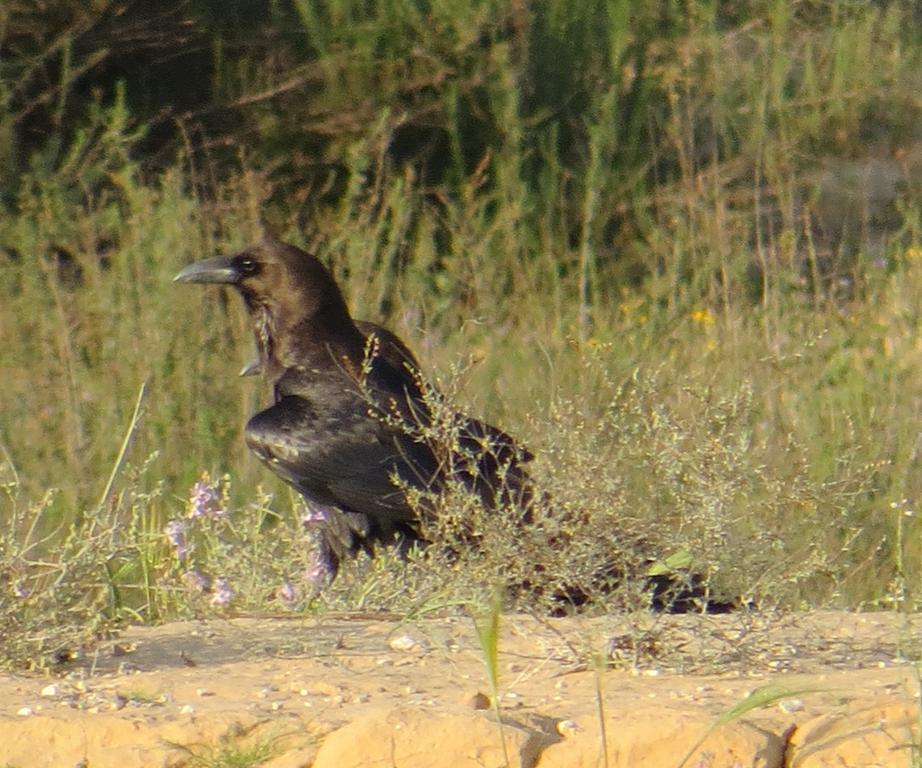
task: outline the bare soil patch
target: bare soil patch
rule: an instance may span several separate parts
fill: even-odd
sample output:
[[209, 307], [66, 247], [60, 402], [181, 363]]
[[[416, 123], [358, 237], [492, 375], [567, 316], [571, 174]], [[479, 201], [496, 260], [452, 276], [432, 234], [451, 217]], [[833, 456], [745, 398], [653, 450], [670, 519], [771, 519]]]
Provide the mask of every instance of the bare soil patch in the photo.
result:
[[[515, 615], [502, 617], [499, 660], [500, 708], [507, 732], [501, 737], [487, 705], [488, 683], [483, 657], [471, 619], [455, 616], [406, 622], [393, 615], [328, 615], [316, 618], [242, 617], [133, 628], [75, 662], [59, 676], [0, 676], [0, 766], [103, 766], [202, 765], [229, 750], [253, 750], [254, 765], [348, 765], [352, 749], [356, 765], [446, 765], [486, 765], [601, 765], [602, 721], [611, 765], [677, 765], [713, 721], [758, 688], [780, 685], [788, 695], [717, 730], [689, 765], [873, 765], [910, 765], [918, 739], [919, 684], [915, 663], [922, 648], [922, 617], [882, 613], [815, 612], [785, 615], [653, 616], [549, 619]], [[401, 753], [400, 731], [417, 746], [438, 730], [436, 751]], [[754, 745], [748, 756], [716, 737], [734, 735]], [[475, 746], [476, 739], [497, 742]]]

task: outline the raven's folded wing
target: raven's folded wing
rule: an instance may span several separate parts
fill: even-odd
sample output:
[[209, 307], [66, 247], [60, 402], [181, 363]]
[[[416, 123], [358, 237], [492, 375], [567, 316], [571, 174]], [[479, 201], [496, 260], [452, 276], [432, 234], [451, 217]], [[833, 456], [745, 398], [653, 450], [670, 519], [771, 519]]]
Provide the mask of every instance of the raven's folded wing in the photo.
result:
[[310, 501], [364, 514], [385, 529], [396, 523], [414, 521], [416, 517], [400, 487], [394, 481], [395, 475], [405, 482], [419, 488], [426, 488], [438, 472], [434, 458], [427, 448], [368, 416], [366, 409], [347, 396], [334, 408], [317, 409], [305, 398], [288, 395], [252, 418], [246, 426], [246, 443], [272, 470], [297, 489]]

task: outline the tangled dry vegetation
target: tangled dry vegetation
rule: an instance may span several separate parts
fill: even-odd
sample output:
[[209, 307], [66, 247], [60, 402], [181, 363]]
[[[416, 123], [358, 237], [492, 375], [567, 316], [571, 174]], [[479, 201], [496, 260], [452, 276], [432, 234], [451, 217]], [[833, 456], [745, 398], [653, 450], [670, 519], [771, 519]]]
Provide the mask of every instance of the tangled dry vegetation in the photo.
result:
[[[166, 498], [160, 482], [145, 490], [155, 455], [143, 465], [123, 467], [116, 492], [107, 491], [97, 506], [63, 528], [55, 525], [51, 495], [36, 504], [24, 503], [10, 462], [4, 490], [14, 517], [0, 540], [0, 569], [5, 587], [0, 603], [0, 623], [5, 629], [4, 663], [20, 666], [52, 665], [91, 650], [95, 641], [126, 621], [245, 613], [375, 609], [412, 616], [447, 610], [483, 611], [499, 590], [506, 608], [544, 613], [650, 610], [706, 610], [708, 605], [727, 604], [742, 610], [790, 605], [823, 575], [839, 568], [816, 538], [791, 536], [789, 525], [807, 516], [825, 515], [833, 527], [867, 478], [859, 475], [847, 488], [810, 483], [803, 469], [804, 456], [793, 443], [784, 457], [767, 452], [751, 428], [752, 393], [748, 386], [725, 398], [687, 390], [687, 410], [667, 407], [661, 400], [662, 373], [638, 374], [622, 382], [609, 382], [596, 356], [585, 363], [605, 391], [604, 406], [589, 414], [570, 401], [558, 403], [540, 433], [548, 437], [532, 467], [539, 496], [525, 525], [517, 508], [492, 511], [460, 484], [436, 498], [418, 498], [424, 537], [434, 545], [402, 554], [386, 549], [347, 564], [337, 581], [327, 587], [315, 573], [310, 531], [298, 496], [257, 489], [255, 499], [240, 504], [229, 473], [217, 478], [203, 472], [183, 501]], [[451, 395], [432, 395], [434, 440], [458, 440]], [[130, 429], [143, 422], [143, 407]]]

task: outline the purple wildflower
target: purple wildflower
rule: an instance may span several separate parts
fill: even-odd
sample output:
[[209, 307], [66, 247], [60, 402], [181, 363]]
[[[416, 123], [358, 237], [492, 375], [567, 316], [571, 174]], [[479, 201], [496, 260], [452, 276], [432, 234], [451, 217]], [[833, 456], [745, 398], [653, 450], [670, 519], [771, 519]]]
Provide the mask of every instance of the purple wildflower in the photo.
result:
[[311, 526], [317, 523], [322, 523], [327, 521], [327, 512], [322, 506], [313, 506], [308, 503], [306, 512], [301, 518], [302, 526], [307, 527]]
[[279, 597], [283, 602], [290, 603], [294, 602], [297, 598], [297, 592], [295, 588], [291, 583], [292, 582], [286, 580], [278, 589], [277, 593]]
[[175, 549], [177, 556], [181, 559], [185, 558], [189, 550], [185, 534], [186, 528], [186, 524], [181, 520], [175, 519], [169, 521], [165, 527], [164, 532], [172, 545]]
[[183, 578], [190, 587], [200, 592], [207, 592], [210, 588], [211, 584], [211, 580], [209, 576], [196, 569], [190, 569], [183, 574]]
[[313, 585], [323, 585], [329, 577], [325, 564], [321, 558], [315, 558], [311, 565], [304, 571], [304, 580]]
[[235, 593], [228, 580], [224, 577], [219, 577], [215, 580], [213, 594], [210, 603], [216, 606], [226, 606], [234, 597]]
[[25, 580], [19, 579], [15, 584], [13, 588], [13, 592], [14, 596], [18, 598], [23, 599], [28, 597], [30, 593], [28, 589], [25, 584]]
[[210, 484], [210, 476], [206, 473], [193, 485], [188, 506], [188, 518], [195, 518], [202, 517], [221, 518], [226, 514], [220, 503], [222, 499], [217, 486]]
[[316, 587], [320, 587], [330, 583], [335, 575], [335, 570], [330, 553], [324, 547], [318, 546], [311, 555], [311, 561], [304, 573], [304, 580]]

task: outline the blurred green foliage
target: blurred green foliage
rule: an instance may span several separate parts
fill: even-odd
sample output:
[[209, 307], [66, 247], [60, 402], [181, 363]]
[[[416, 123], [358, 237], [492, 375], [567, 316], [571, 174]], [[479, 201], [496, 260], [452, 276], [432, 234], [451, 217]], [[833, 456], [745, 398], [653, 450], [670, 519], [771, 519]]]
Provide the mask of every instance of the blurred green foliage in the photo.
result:
[[[29, 499], [43, 499], [43, 528], [78, 524], [104, 488], [142, 381], [149, 390], [128, 458], [131, 494], [150, 495], [143, 528], [157, 534], [201, 472], [232, 473], [242, 509], [259, 481], [274, 489], [280, 514], [289, 495], [246, 453], [239, 430], [265, 396], [258, 383], [235, 376], [251, 353], [250, 333], [235, 296], [170, 285], [183, 264], [258, 237], [264, 226], [322, 256], [341, 281], [357, 317], [385, 322], [410, 342], [430, 372], [468, 408], [527, 438], [554, 496], [598, 526], [627, 517], [662, 543], [657, 558], [681, 552], [738, 592], [849, 605], [915, 605], [922, 595], [922, 550], [918, 517], [922, 353], [917, 326], [922, 295], [920, 91], [922, 35], [916, 3], [843, 0], [696, 2], [433, 0], [246, 2], [236, 0], [145, 3], [10, 0], [0, 9], [0, 479], [13, 488], [18, 521]], [[731, 541], [735, 566], [718, 551]]]

